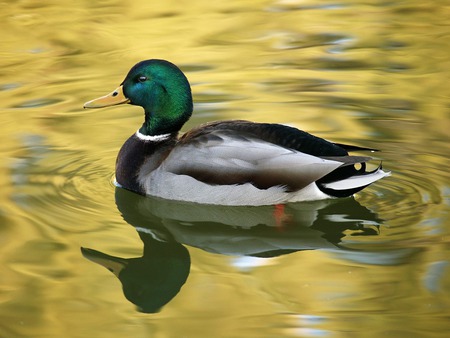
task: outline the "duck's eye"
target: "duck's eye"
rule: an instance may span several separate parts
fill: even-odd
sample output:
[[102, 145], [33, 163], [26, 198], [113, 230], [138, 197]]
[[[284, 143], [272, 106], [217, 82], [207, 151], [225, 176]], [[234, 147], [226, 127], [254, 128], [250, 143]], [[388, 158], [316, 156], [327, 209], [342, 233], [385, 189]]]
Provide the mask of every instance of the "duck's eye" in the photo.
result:
[[142, 83], [143, 82], [145, 82], [148, 78], [145, 76], [140, 76], [138, 79], [138, 81]]

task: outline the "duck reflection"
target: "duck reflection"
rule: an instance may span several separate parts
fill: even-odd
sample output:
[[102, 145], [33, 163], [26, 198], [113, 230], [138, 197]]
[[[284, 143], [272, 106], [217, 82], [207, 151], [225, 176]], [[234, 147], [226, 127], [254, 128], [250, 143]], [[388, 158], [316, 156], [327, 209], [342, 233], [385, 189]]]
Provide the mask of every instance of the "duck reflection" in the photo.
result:
[[183, 203], [142, 196], [120, 188], [116, 188], [116, 204], [124, 219], [137, 230], [144, 245], [143, 256], [129, 259], [111, 256], [93, 249], [81, 248], [84, 257], [107, 268], [117, 276], [122, 283], [124, 293], [127, 299], [138, 306], [140, 311], [150, 313], [157, 312], [177, 294], [187, 279], [190, 269], [190, 260], [189, 251], [182, 245], [188, 245], [219, 254], [239, 256], [273, 257], [303, 250], [330, 248], [339, 248], [341, 238], [350, 231], [355, 235], [377, 235], [380, 221], [375, 214], [351, 198], [274, 206], [252, 207], [229, 207]]
[[108, 255], [98, 251], [85, 248], [81, 248], [83, 256], [92, 261], [105, 267], [116, 275], [122, 283], [124, 295], [131, 302], [136, 305], [141, 312], [149, 313], [153, 313], [157, 312], [177, 294], [189, 275], [190, 265], [190, 257], [186, 248], [180, 244], [175, 242], [163, 242], [153, 239], [150, 234], [143, 233], [139, 233], [140, 237], [144, 244], [143, 257], [127, 259]]

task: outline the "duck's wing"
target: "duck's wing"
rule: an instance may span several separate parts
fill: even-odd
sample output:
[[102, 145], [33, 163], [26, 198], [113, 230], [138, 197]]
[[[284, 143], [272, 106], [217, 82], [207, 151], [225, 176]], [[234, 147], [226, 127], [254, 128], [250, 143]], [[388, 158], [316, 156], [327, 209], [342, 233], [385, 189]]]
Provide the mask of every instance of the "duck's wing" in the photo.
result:
[[180, 142], [191, 142], [198, 137], [207, 133], [219, 131], [230, 133], [236, 136], [240, 135], [271, 143], [278, 146], [299, 151], [314, 156], [343, 156], [348, 155], [347, 151], [358, 150], [373, 150], [354, 146], [333, 143], [293, 127], [279, 124], [267, 123], [257, 123], [241, 120], [231, 120], [226, 121], [221, 121], [213, 122], [203, 125], [191, 130], [181, 138]]
[[353, 145], [349, 145], [340, 143], [333, 143], [334, 145], [344, 149], [349, 152], [354, 151], [363, 151], [378, 152], [379, 150], [372, 148], [362, 147]]
[[[247, 131], [243, 128], [236, 130], [236, 124], [228, 123], [227, 129], [222, 126], [210, 128], [210, 124], [201, 130], [195, 130], [182, 138], [161, 166], [161, 170], [180, 175], [187, 175], [199, 181], [213, 185], [235, 185], [249, 183], [261, 189], [267, 189], [274, 186], [283, 186], [288, 191], [296, 191], [301, 189], [325, 176], [340, 167], [367, 161], [370, 158], [349, 156], [344, 151], [324, 152], [333, 158], [322, 158], [286, 146], [281, 142], [269, 142], [280, 137], [273, 133], [266, 137], [262, 137], [254, 132]], [[258, 123], [254, 127], [261, 127]]]

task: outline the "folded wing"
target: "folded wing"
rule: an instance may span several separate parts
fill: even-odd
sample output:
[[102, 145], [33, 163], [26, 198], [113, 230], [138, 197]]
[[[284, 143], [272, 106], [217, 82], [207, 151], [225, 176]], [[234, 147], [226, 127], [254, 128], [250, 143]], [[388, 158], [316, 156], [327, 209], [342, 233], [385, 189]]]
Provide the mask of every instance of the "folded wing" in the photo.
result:
[[250, 183], [260, 189], [267, 189], [274, 186], [283, 186], [288, 191], [295, 191], [301, 189], [325, 176], [339, 167], [367, 161], [368, 157], [340, 156], [334, 156], [330, 158], [321, 158], [265, 141], [251, 135], [238, 135], [222, 130], [211, 130], [202, 134], [197, 135], [188, 142], [181, 142], [173, 150], [163, 163], [161, 169], [179, 175], [186, 175], [208, 184], [215, 185], [236, 185]]

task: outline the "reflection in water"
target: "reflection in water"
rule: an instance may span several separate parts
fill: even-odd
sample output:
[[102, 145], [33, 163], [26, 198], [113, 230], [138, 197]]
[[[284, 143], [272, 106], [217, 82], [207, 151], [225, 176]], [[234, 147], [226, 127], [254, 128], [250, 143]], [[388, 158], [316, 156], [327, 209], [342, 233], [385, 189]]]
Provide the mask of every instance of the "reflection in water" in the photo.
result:
[[124, 293], [127, 299], [138, 306], [142, 312], [151, 313], [157, 312], [164, 305], [172, 299], [179, 291], [181, 287], [185, 282], [188, 276], [190, 268], [190, 257], [187, 249], [177, 242], [164, 242], [156, 240], [149, 234], [140, 232], [140, 237], [144, 244], [143, 256], [138, 258], [125, 259], [108, 255], [95, 250], [82, 248], [82, 252], [84, 256], [92, 261], [102, 265], [112, 272], [118, 277], [122, 284]]
[[118, 277], [122, 284], [124, 293], [127, 299], [138, 306], [141, 311], [150, 313], [158, 311], [176, 295], [187, 279], [190, 269], [190, 256], [184, 245], [197, 247], [206, 251], [227, 255], [265, 257], [274, 257], [304, 250], [341, 248], [340, 241], [346, 231], [353, 231], [355, 235], [377, 235], [380, 221], [374, 213], [362, 206], [352, 198], [273, 206], [253, 207], [232, 207], [184, 203], [142, 196], [120, 188], [116, 188], [116, 203], [125, 220], [137, 230], [144, 244], [143, 257], [127, 259], [111, 256], [92, 249], [81, 248], [83, 255], [90, 260], [106, 267]]
[[[0, 181], [0, 337], [209, 337], [447, 337], [450, 330], [450, 234], [449, 107], [450, 47], [448, 10], [443, 1], [340, 1], [308, 0], [220, 1], [195, 0], [178, 7], [171, 1], [22, 1], [2, 1], [0, 25], [2, 29], [0, 94], [2, 99]], [[128, 65], [152, 57], [169, 59], [179, 64], [191, 80], [197, 110], [185, 130], [208, 121], [233, 118], [292, 125], [327, 139], [383, 149], [377, 154], [395, 175], [358, 196], [358, 201], [376, 212], [384, 221], [371, 223], [371, 217], [360, 216], [362, 230], [348, 230], [336, 219], [350, 220], [350, 205], [338, 203], [316, 208], [322, 220], [305, 229], [331, 247], [335, 243], [343, 248], [304, 251], [270, 259], [215, 255], [187, 246], [193, 263], [188, 280], [175, 299], [158, 314], [147, 317], [135, 312], [116, 288], [117, 282], [98, 267], [79, 255], [79, 242], [120, 257], [139, 248], [132, 228], [126, 226], [115, 208], [107, 178], [112, 176], [118, 149], [141, 121], [141, 112], [130, 106], [92, 113], [81, 110], [82, 102], [103, 93], [105, 84], [114, 84], [128, 69]], [[252, 235], [260, 222], [254, 223], [250, 229], [234, 227], [218, 220], [211, 226], [207, 217], [201, 227], [229, 233], [236, 231], [244, 247], [244, 234]], [[269, 234], [288, 241], [284, 234], [315, 222], [286, 221], [278, 228], [275, 220], [265, 228]], [[168, 219], [180, 206], [175, 204], [169, 213], [160, 212], [158, 222], [175, 226], [179, 221]], [[221, 251], [218, 242], [196, 232], [194, 240], [216, 242], [203, 246], [211, 251]], [[269, 263], [240, 272], [235, 261]], [[415, 249], [415, 254], [394, 260], [400, 249]], [[183, 231], [195, 232], [199, 223], [187, 221]], [[285, 207], [285, 214], [292, 214], [297, 205]], [[273, 208], [260, 218], [272, 219]], [[229, 253], [235, 249], [223, 235]], [[377, 236], [358, 236], [373, 231]]]

